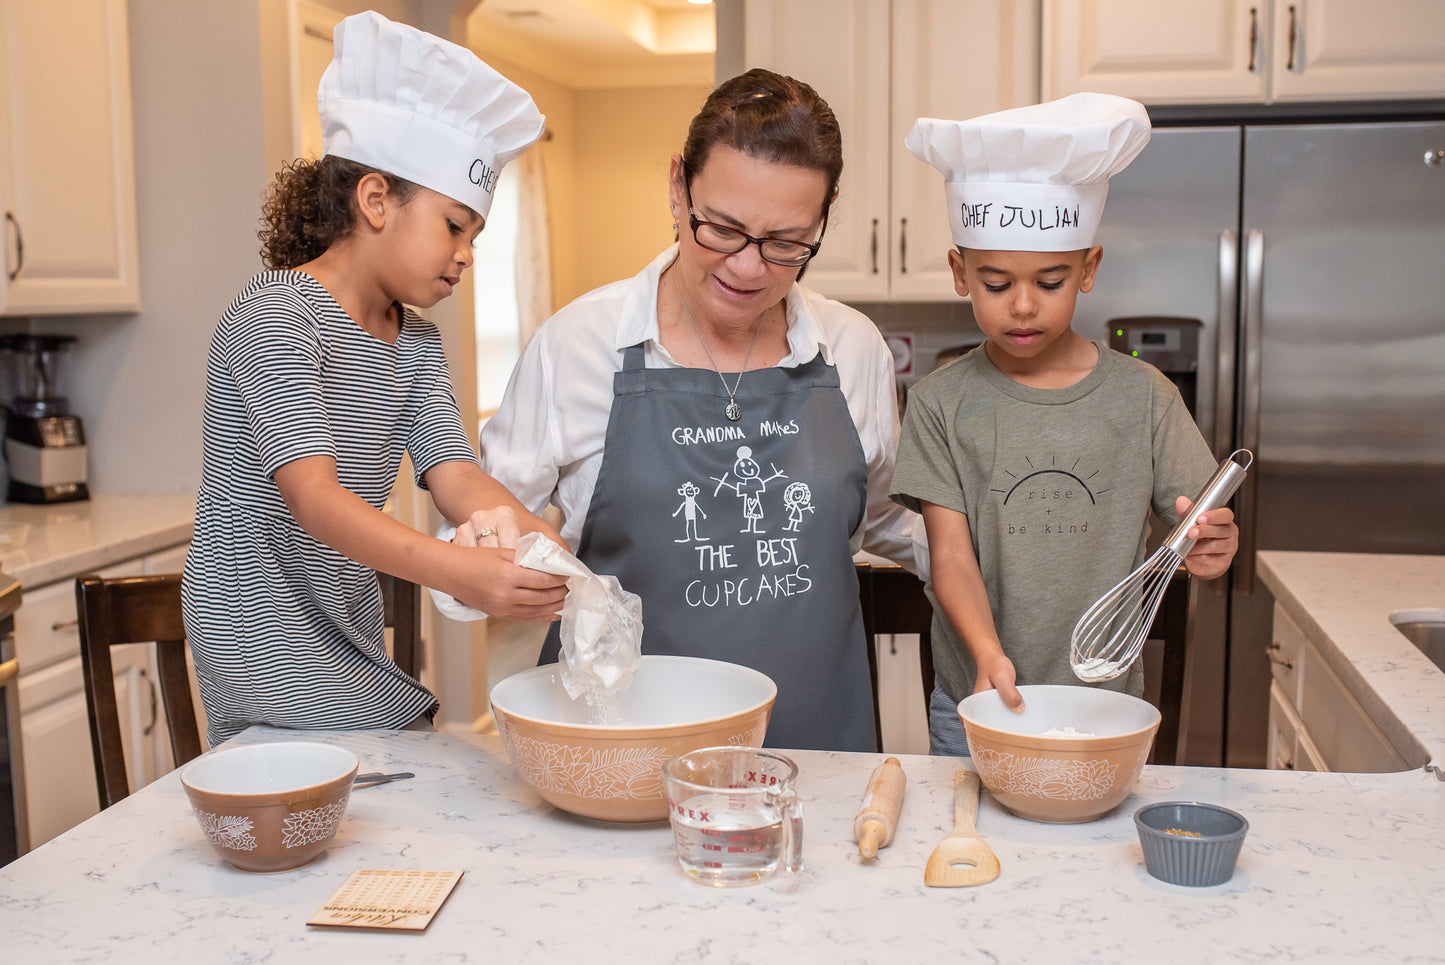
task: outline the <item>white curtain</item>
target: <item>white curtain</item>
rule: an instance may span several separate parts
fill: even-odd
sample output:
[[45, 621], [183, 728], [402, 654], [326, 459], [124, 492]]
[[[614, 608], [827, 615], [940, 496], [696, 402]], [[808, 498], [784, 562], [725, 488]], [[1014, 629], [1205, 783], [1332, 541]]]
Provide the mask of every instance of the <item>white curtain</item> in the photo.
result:
[[519, 197], [515, 263], [519, 345], [524, 347], [532, 335], [552, 313], [550, 257], [544, 150], [531, 150], [515, 161]]

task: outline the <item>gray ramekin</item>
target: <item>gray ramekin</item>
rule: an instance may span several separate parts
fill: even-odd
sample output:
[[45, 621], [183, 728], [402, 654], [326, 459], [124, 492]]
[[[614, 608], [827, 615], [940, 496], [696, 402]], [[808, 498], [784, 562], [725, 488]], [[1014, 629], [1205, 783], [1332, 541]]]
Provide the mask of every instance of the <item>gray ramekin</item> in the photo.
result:
[[1150, 804], [1139, 808], [1134, 814], [1147, 871], [1153, 876], [1168, 883], [1185, 886], [1200, 887], [1222, 884], [1232, 877], [1248, 826], [1246, 819], [1234, 811], [1212, 804], [1176, 801]]

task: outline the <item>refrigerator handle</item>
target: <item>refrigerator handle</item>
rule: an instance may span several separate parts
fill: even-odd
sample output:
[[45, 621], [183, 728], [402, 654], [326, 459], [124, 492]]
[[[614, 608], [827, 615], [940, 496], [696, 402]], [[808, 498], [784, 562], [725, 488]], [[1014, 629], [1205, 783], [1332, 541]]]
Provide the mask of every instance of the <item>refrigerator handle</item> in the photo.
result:
[[1220, 232], [1218, 243], [1218, 277], [1216, 341], [1215, 354], [1216, 371], [1214, 396], [1215, 404], [1211, 438], [1207, 440], [1216, 458], [1221, 459], [1233, 450], [1234, 413], [1238, 312], [1238, 242], [1234, 230]]
[[[1263, 231], [1251, 230], [1245, 234], [1243, 318], [1240, 326], [1241, 356], [1238, 385], [1239, 408], [1238, 445], [1260, 456], [1260, 379], [1262, 336], [1264, 237]], [[1257, 540], [1256, 504], [1260, 472], [1248, 474], [1239, 491], [1236, 503], [1236, 519], [1239, 530], [1239, 545], [1234, 564], [1236, 572], [1235, 589], [1246, 597], [1252, 594], [1255, 581], [1255, 556]]]

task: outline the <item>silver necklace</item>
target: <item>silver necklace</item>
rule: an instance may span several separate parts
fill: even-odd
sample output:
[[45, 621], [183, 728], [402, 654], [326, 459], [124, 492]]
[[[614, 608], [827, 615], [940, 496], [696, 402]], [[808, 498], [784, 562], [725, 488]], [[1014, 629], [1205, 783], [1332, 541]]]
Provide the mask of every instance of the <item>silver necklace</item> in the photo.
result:
[[724, 411], [726, 418], [731, 421], [740, 421], [741, 409], [735, 397], [767, 313], [767, 309], [759, 316], [750, 344], [733, 386], [729, 387], [701, 332], [699, 327], [682, 294], [678, 277], [674, 275], [675, 285], [680, 302], [703, 348], [720, 379], [729, 399]]

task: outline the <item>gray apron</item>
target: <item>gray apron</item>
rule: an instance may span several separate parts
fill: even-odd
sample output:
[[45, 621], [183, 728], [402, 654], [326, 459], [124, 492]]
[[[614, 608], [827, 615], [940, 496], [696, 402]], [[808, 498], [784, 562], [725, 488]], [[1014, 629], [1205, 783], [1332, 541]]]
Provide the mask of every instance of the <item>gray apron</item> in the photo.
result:
[[[745, 665], [766, 673], [779, 687], [765, 742], [772, 747], [874, 751], [877, 745], [856, 574], [848, 541], [866, 509], [866, 461], [834, 368], [819, 357], [798, 368], [769, 368], [746, 372], [736, 397], [742, 409], [742, 420], [730, 423], [723, 414], [728, 399], [715, 372], [702, 369], [647, 369], [641, 344], [626, 349], [623, 371], [616, 373], [603, 459], [581, 536], [577, 556], [596, 573], [615, 575], [623, 587], [642, 596], [645, 653], [701, 656]], [[560, 651], [557, 623], [551, 625], [539, 663], [556, 662]]]

